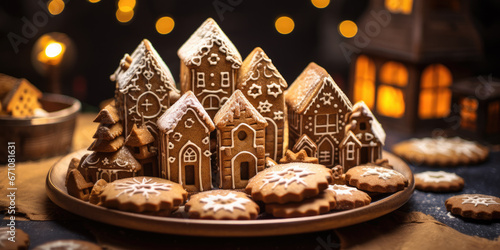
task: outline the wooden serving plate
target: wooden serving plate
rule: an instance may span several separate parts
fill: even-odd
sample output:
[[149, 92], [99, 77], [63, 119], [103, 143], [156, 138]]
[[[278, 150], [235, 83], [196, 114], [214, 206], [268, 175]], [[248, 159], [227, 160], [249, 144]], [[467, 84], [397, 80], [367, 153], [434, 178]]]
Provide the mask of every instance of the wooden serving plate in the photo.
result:
[[146, 231], [182, 235], [220, 237], [220, 236], [237, 237], [266, 236], [285, 235], [311, 232], [339, 228], [364, 222], [382, 216], [395, 210], [407, 202], [410, 198], [414, 190], [414, 181], [412, 172], [406, 163], [392, 154], [384, 152], [383, 156], [388, 159], [395, 169], [404, 175], [410, 181], [405, 189], [373, 202], [367, 206], [349, 210], [308, 217], [280, 219], [261, 219], [246, 221], [222, 221], [152, 216], [120, 211], [94, 205], [75, 198], [68, 194], [64, 183], [69, 161], [75, 157], [80, 158], [87, 150], [82, 150], [67, 155], [54, 165], [50, 170], [46, 179], [46, 190], [49, 198], [60, 207], [73, 213], [93, 220], [127, 228]]

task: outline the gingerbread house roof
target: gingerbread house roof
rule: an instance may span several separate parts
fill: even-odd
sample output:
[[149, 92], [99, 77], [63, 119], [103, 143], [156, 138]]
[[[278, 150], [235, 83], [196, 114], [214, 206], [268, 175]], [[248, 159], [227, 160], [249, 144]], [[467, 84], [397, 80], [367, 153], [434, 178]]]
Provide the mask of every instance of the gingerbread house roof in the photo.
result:
[[[272, 62], [272, 61], [267, 55], [260, 47], [256, 47], [245, 59], [243, 63], [239, 72], [239, 79], [237, 88], [242, 88], [242, 84], [245, 84], [247, 80], [258, 80], [261, 74], [268, 76], [276, 76], [279, 80], [278, 84], [285, 89], [288, 87], [287, 83]], [[264, 66], [261, 73], [258, 68], [263, 64]]]
[[267, 123], [265, 119], [246, 98], [240, 90], [236, 90], [221, 108], [214, 117], [214, 121], [215, 125], [219, 128], [226, 126], [228, 123], [233, 121], [235, 117], [239, 117], [243, 111], [247, 117], [251, 117], [257, 124], [267, 126]]
[[141, 164], [135, 159], [127, 147], [121, 147], [118, 151], [114, 152], [95, 152], [86, 157], [83, 164], [86, 167], [97, 167], [103, 169], [120, 169], [125, 171], [129, 170], [133, 171], [137, 171], [142, 168]]
[[340, 147], [341, 148], [345, 147], [346, 143], [350, 141], [354, 142], [355, 143], [360, 147], [362, 146], [362, 143], [360, 142], [352, 131], [348, 131], [347, 133], [341, 142]]
[[[363, 116], [371, 118], [372, 122], [371, 123], [371, 129], [373, 134], [381, 143], [383, 146], [385, 143], [386, 135], [384, 130], [381, 125], [371, 111], [364, 101], [360, 101], [356, 103], [355, 103], [353, 107], [352, 111], [349, 117], [358, 117]], [[351, 129], [350, 128], [355, 124], [346, 124], [346, 131]]]
[[125, 143], [125, 145], [133, 147], [138, 147], [146, 145], [151, 143], [155, 141], [155, 140], [153, 136], [150, 132], [147, 127], [143, 125], [139, 127], [136, 126], [138, 125], [134, 123], [134, 124], [131, 131], [127, 137]]
[[297, 140], [294, 146], [293, 147], [293, 151], [298, 151], [298, 149], [302, 149], [302, 147], [304, 144], [309, 146], [313, 149], [316, 150], [317, 148], [317, 144], [306, 134], [302, 134]]
[[111, 125], [107, 124], [101, 123], [98, 127], [93, 137], [93, 138], [98, 139], [108, 140], [112, 140], [121, 135], [122, 135], [123, 131], [123, 127], [121, 123], [116, 123]]
[[110, 80], [116, 80], [119, 89], [126, 89], [134, 78], [135, 79], [140, 73], [145, 73], [141, 70], [148, 65], [148, 62], [151, 62], [151, 69], [160, 75], [161, 82], [169, 89], [176, 92], [180, 92], [176, 88], [174, 79], [168, 67], [152, 45], [150, 41], [145, 38], [134, 51], [131, 56], [125, 55], [121, 62], [119, 67], [114, 74], [110, 76]]
[[119, 121], [119, 117], [117, 109], [116, 109], [114, 101], [102, 108], [96, 117], [93, 122], [96, 122], [104, 124], [115, 124]]
[[216, 43], [219, 47], [219, 51], [225, 54], [228, 61], [232, 62], [232, 68], [239, 68], [242, 63], [242, 58], [235, 46], [212, 18], [208, 18], [191, 36], [180, 48], [178, 51], [179, 58], [187, 65], [194, 65], [199, 66], [201, 63], [201, 59], [210, 52], [211, 49]]
[[334, 91], [336, 95], [347, 108], [349, 112], [353, 106], [347, 97], [334, 81], [325, 69], [313, 62], [312, 61], [292, 84], [285, 94], [285, 99], [287, 106], [297, 113], [302, 114], [307, 111], [320, 92], [326, 85], [330, 85]]
[[210, 117], [192, 91], [188, 91], [183, 95], [159, 118], [157, 122], [158, 128], [162, 131], [166, 133], [176, 127], [178, 123], [186, 113], [190, 108], [197, 114], [201, 121], [205, 124], [209, 131], [206, 132], [214, 131], [215, 127], [214, 124]]

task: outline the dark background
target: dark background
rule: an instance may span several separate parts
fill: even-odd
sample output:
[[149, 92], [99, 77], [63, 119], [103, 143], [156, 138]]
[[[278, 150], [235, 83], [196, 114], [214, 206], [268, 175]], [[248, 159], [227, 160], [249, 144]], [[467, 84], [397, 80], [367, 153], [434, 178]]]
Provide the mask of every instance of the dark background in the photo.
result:
[[[33, 46], [39, 37], [50, 32], [61, 32], [67, 34], [73, 41], [77, 53], [74, 65], [67, 65], [63, 72], [63, 93], [80, 99], [84, 104], [84, 110], [96, 106], [102, 101], [113, 96], [114, 86], [109, 79], [109, 75], [113, 73], [124, 53], [131, 53], [143, 38], [149, 39], [167, 64], [177, 81], [179, 77], [179, 60], [177, 54], [178, 49], [207, 17], [213, 17], [236, 46], [244, 59], [255, 46], [262, 47], [290, 85], [310, 61], [314, 61], [326, 68], [341, 87], [346, 89], [349, 64], [340, 50], [338, 44], [349, 39], [340, 36], [337, 27], [340, 22], [347, 19], [356, 21], [365, 10], [370, 1], [364, 0], [332, 0], [327, 8], [321, 9], [315, 8], [309, 0], [277, 0], [273, 1], [249, 0], [227, 0], [183, 1], [137, 0], [134, 19], [126, 24], [119, 23], [115, 16], [117, 0], [102, 0], [98, 3], [91, 3], [85, 0], [65, 0], [66, 4], [64, 11], [56, 16], [49, 16], [47, 24], [40, 27], [32, 38], [27, 39], [27, 43], [19, 45], [19, 52], [15, 52], [7, 36], [11, 32], [22, 36], [23, 19], [31, 21], [37, 12], [44, 11], [42, 6], [46, 6], [47, 0], [1, 0], [0, 5], [0, 72], [18, 77], [25, 77], [42, 90], [47, 91], [47, 78], [41, 75], [35, 70], [31, 58]], [[496, 0], [471, 1], [470, 10], [483, 41], [485, 58], [481, 64], [471, 65], [476, 73], [499, 77], [500, 41], [500, 1]], [[295, 22], [295, 29], [291, 34], [281, 35], [275, 29], [274, 20], [281, 15], [291, 16]], [[167, 35], [161, 35], [155, 31], [155, 21], [166, 14], [175, 20], [175, 29]], [[223, 13], [223, 20], [218, 14], [213, 4], [217, 1], [227, 4], [234, 9]]]

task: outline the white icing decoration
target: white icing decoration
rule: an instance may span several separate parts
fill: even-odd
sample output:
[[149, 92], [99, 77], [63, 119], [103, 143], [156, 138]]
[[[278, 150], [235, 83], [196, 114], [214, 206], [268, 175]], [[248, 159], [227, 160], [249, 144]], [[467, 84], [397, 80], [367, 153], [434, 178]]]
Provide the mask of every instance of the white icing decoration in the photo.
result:
[[469, 157], [482, 154], [482, 149], [477, 146], [474, 142], [464, 140], [458, 137], [450, 138], [437, 137], [437, 138], [412, 139], [410, 144], [413, 149], [419, 152], [426, 154], [437, 154], [448, 155], [452, 154], [459, 155], [465, 155]]
[[208, 136], [206, 137], [202, 140], [203, 145], [204, 144], [208, 144], [209, 142], [210, 141]]
[[176, 159], [177, 158], [170, 156], [172, 157], [168, 157], [170, 158], [168, 159], [170, 163], [173, 163]]
[[393, 176], [400, 176], [404, 178], [404, 176], [400, 173], [396, 171], [391, 169], [387, 169], [382, 167], [364, 167], [361, 169], [365, 172], [361, 175], [363, 177], [373, 175], [378, 175], [378, 178], [386, 180], [391, 178]]
[[191, 128], [193, 126], [194, 122], [192, 118], [188, 118], [185, 122], [184, 124], [186, 128]]
[[259, 101], [259, 106], [256, 108], [258, 109], [260, 113], [264, 113], [271, 112], [271, 109], [269, 109], [273, 106], [272, 104], [267, 101], [269, 100], [265, 100], [264, 102]]
[[462, 204], [474, 204], [475, 208], [476, 207], [479, 205], [483, 205], [487, 206], [492, 205], [500, 205], [500, 203], [496, 202], [493, 198], [487, 197], [480, 197], [476, 195], [472, 196], [466, 196], [466, 198], [461, 199], [463, 200]]
[[307, 186], [306, 182], [302, 178], [316, 173], [311, 172], [298, 166], [292, 166], [279, 171], [271, 171], [266, 174], [263, 180], [263, 185], [259, 188], [262, 189], [266, 184], [274, 183], [272, 189], [279, 185], [284, 185], [285, 189], [292, 183], [295, 182], [298, 184], [304, 184], [302, 185]]
[[116, 165], [123, 168], [128, 166], [128, 162], [126, 161], [121, 161], [120, 159], [116, 159], [114, 162], [116, 163]]
[[220, 60], [220, 58], [218, 54], [214, 53], [213, 53], [206, 59], [209, 61], [210, 65], [217, 65], [217, 64]]
[[334, 98], [331, 93], [323, 93], [323, 95], [320, 99], [320, 101], [323, 101], [323, 105], [331, 105], [331, 102]]
[[221, 194], [213, 195], [209, 195], [206, 197], [200, 199], [200, 203], [207, 203], [203, 207], [203, 211], [213, 210], [215, 213], [221, 209], [232, 212], [236, 209], [241, 209], [239, 210], [245, 211], [244, 203], [245, 204], [251, 201], [245, 198], [237, 197], [235, 193], [230, 193], [226, 195], [219, 195]]
[[336, 195], [354, 195], [350, 192], [358, 190], [356, 188], [347, 186], [345, 185], [339, 185], [336, 184], [332, 185], [328, 185], [330, 186], [326, 189], [335, 192]]
[[[272, 84], [267, 85], [267, 94], [270, 95], [274, 96], [276, 98], [281, 94], [282, 94], [281, 86], [273, 82]], [[276, 91], [273, 91], [273, 89], [276, 89]]]
[[182, 136], [182, 134], [178, 132], [177, 132], [173, 135], [173, 139], [178, 142], [179, 141], [181, 140]]
[[168, 147], [169, 149], [173, 149], [175, 147], [173, 143], [171, 142], [169, 142]]
[[171, 184], [163, 183], [152, 182], [152, 179], [142, 178], [142, 181], [138, 181], [135, 177], [134, 179], [123, 182], [114, 184], [116, 190], [124, 190], [115, 196], [118, 197], [123, 194], [128, 194], [129, 197], [136, 194], [140, 194], [149, 200], [150, 195], [156, 195], [156, 196], [160, 195], [160, 191], [170, 191], [172, 186]]
[[108, 158], [106, 157], [105, 157], [102, 162], [103, 165], [106, 166], [104, 165], [109, 165], [110, 163]]
[[442, 171], [425, 171], [427, 172], [423, 172], [416, 174], [415, 173], [415, 177], [422, 179], [422, 181], [427, 182], [436, 182], [434, 183], [443, 182], [451, 182], [455, 180], [459, 179], [459, 176], [454, 173], [450, 173]]
[[85, 162], [89, 165], [96, 165], [100, 160], [100, 158], [99, 158], [95, 161], [94, 162], [90, 162], [90, 158], [89, 160], [90, 157], [86, 157]]
[[65, 242], [59, 241], [55, 241], [57, 242], [49, 243], [45, 244], [41, 246], [38, 246], [37, 249], [44, 250], [60, 249], [69, 250], [73, 250], [86, 249], [84, 246], [74, 242], [69, 241]]
[[210, 151], [209, 150], [205, 150], [203, 154], [207, 157], [210, 157], [212, 155]]
[[[261, 95], [262, 95], [262, 87], [254, 83], [249, 89], [248, 92], [248, 96], [250, 96], [254, 98], [254, 99]], [[254, 91], [255, 90], [257, 91]]]

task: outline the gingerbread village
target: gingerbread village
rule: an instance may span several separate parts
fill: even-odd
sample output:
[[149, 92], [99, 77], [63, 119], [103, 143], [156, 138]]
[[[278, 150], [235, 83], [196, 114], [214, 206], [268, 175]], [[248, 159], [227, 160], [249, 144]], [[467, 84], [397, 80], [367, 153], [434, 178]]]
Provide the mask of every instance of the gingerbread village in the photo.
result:
[[313, 62], [309, 64], [292, 84], [288, 84], [263, 50], [257, 47], [243, 60], [236, 48], [212, 18], [208, 18], [195, 32], [178, 51], [181, 65], [179, 91], [170, 70], [148, 40], [144, 39], [132, 54], [125, 54], [114, 74], [110, 76], [116, 87], [114, 101], [102, 109], [94, 120], [99, 125], [94, 135], [95, 140], [88, 149], [93, 152], [71, 161], [67, 178], [68, 193], [87, 201], [93, 185], [101, 179], [108, 182], [133, 176], [148, 176], [166, 179], [179, 184], [188, 192], [199, 192], [215, 189], [244, 189], [254, 175], [277, 163], [298, 162], [318, 163], [334, 170], [334, 178], [355, 166], [380, 160], [385, 139], [385, 132], [366, 104], [361, 101], [353, 105], [326, 70]]

